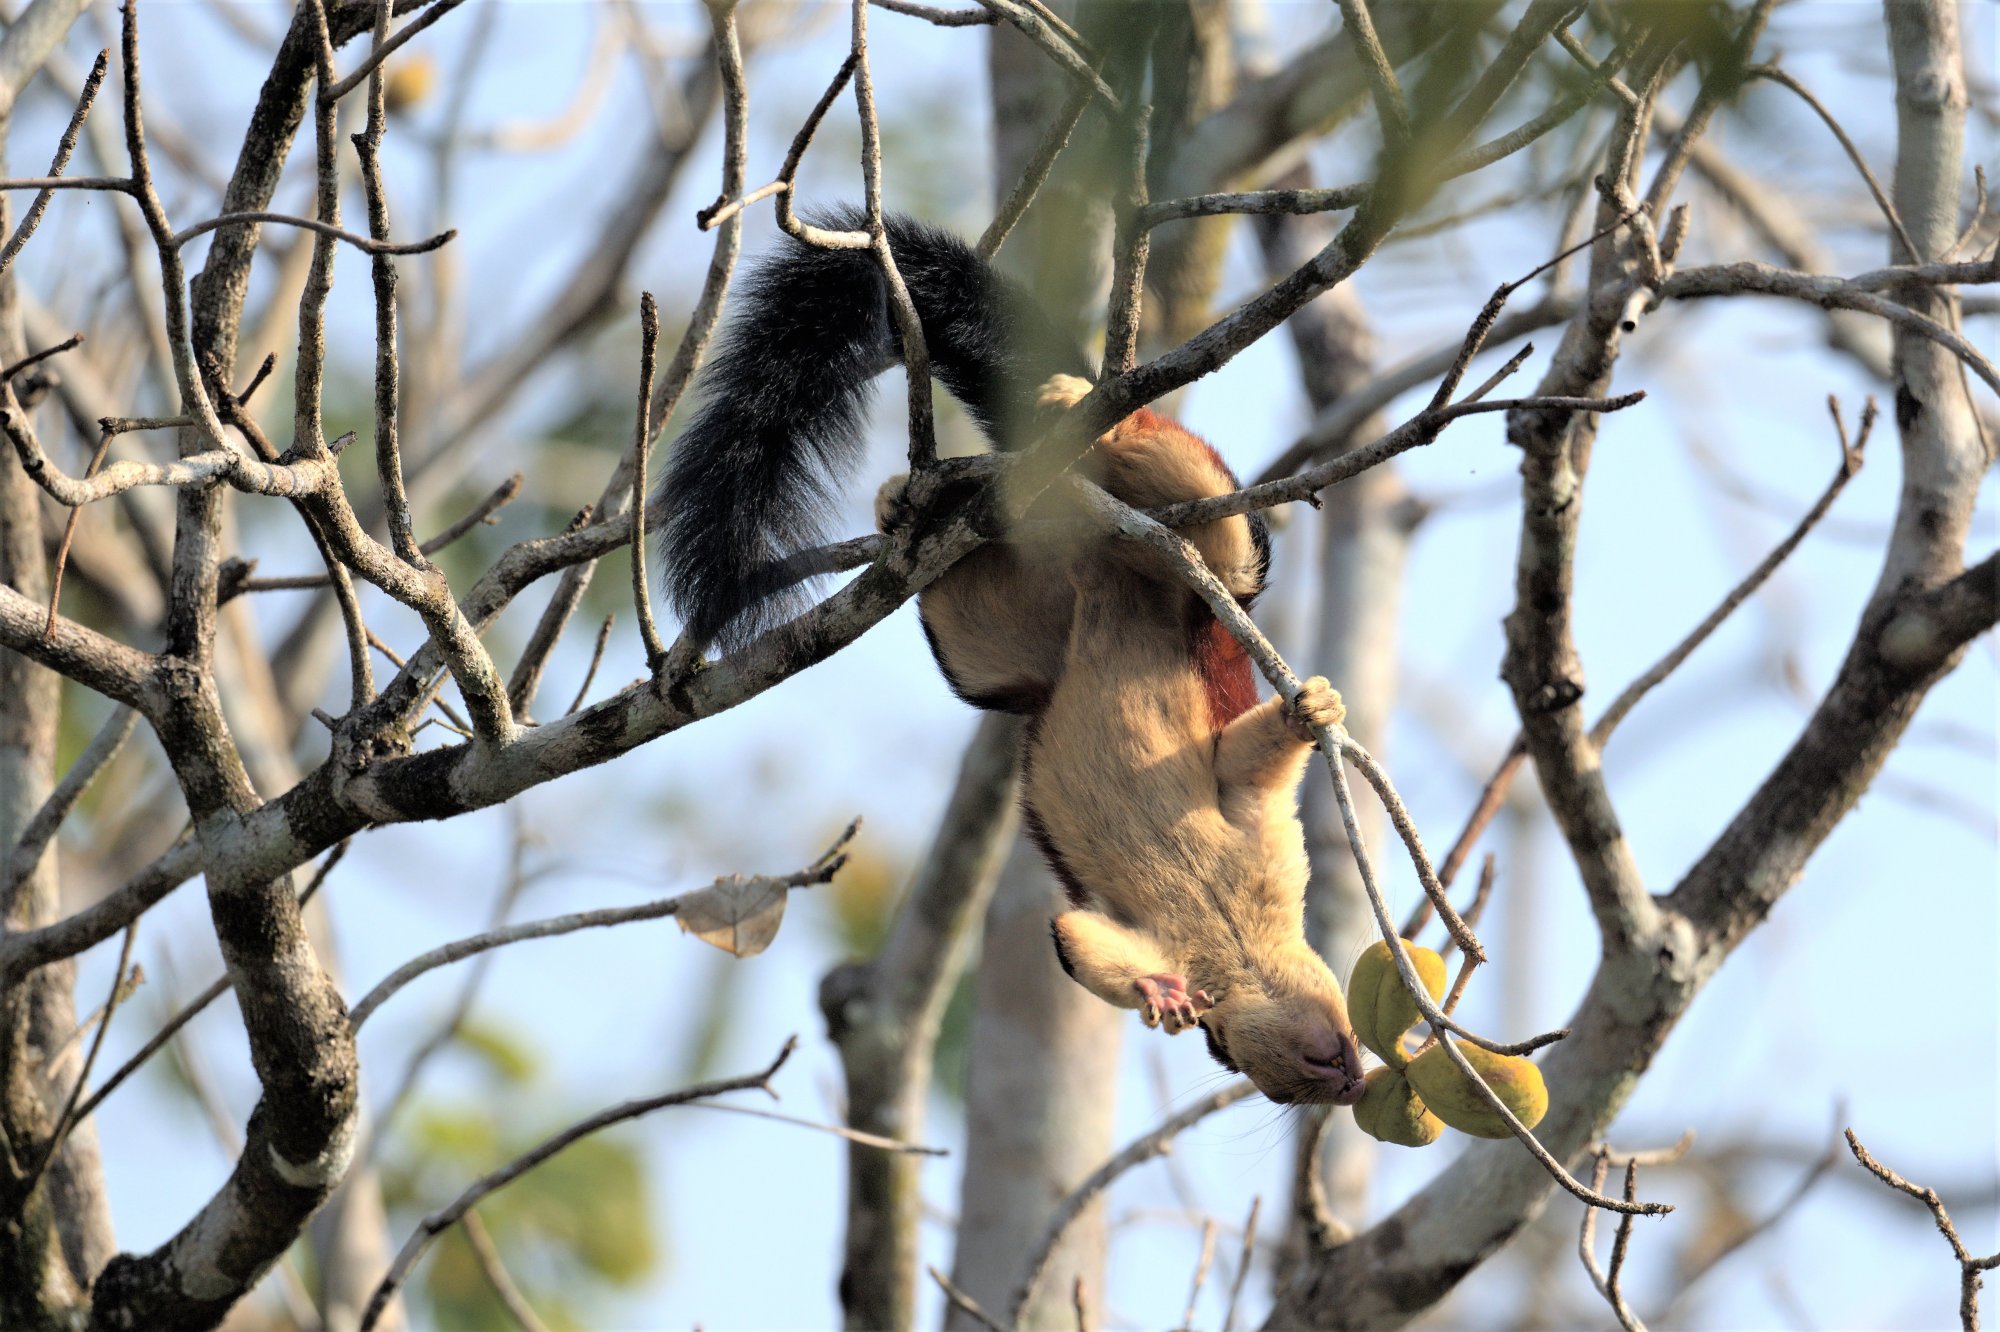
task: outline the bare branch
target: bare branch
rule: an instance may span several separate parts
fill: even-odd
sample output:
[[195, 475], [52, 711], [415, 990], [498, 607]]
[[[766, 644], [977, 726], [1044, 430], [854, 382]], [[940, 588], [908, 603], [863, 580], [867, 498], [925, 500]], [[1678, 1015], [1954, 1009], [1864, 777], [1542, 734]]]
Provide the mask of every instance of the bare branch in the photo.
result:
[[603, 658], [615, 619], [615, 615], [607, 614], [596, 637], [589, 665], [569, 706], [565, 711], [565, 716], [575, 713], [583, 704]]
[[[1660, 299], [1689, 299], [1742, 294], [1773, 295], [1804, 302], [1829, 310], [1854, 310], [1874, 315], [1947, 349], [1996, 393], [2000, 393], [2000, 372], [1960, 333], [1914, 309], [1842, 278], [1807, 274], [1750, 261], [1678, 270], [1659, 288]], [[1869, 285], [1887, 284], [1891, 279], [1872, 273], [1864, 276]], [[1983, 267], [1951, 265], [1950, 269], [1974, 269]]]
[[888, 11], [922, 19], [935, 25], [947, 27], [994, 25], [998, 20], [997, 14], [984, 10], [953, 10], [917, 3], [912, 0], [869, 0], [873, 4]]
[[1983, 1273], [2000, 1267], [2000, 1252], [1982, 1258], [1973, 1256], [1964, 1245], [1946, 1208], [1935, 1190], [1915, 1185], [1874, 1158], [1861, 1143], [1852, 1128], [1843, 1130], [1848, 1146], [1860, 1164], [1885, 1184], [1920, 1201], [1928, 1208], [1939, 1231], [1947, 1241], [1960, 1268], [1959, 1316], [1963, 1332], [1977, 1332], [1979, 1325], [1978, 1294], [1983, 1281]]
[[[61, 177], [73, 152], [84, 123], [100, 89], [108, 67], [109, 48], [100, 50], [80, 92], [76, 109], [59, 141], [48, 172], [49, 177]], [[33, 234], [53, 197], [53, 189], [43, 189], [31, 204], [0, 252], [0, 274], [5, 272]], [[6, 373], [9, 378], [14, 371], [10, 368]]]
[[230, 225], [253, 222], [281, 224], [302, 229], [349, 244], [367, 254], [378, 256], [414, 255], [432, 252], [456, 238], [457, 230], [452, 229], [418, 242], [395, 243], [356, 234], [318, 220], [271, 212], [257, 211], [220, 215], [192, 225], [172, 235], [168, 242], [177, 249], [199, 235]]
[[1395, 152], [1408, 142], [1410, 135], [1409, 110], [1401, 87], [1378, 38], [1365, 0], [1338, 0], [1348, 38], [1354, 46], [1361, 65], [1368, 76], [1386, 147]]
[[[627, 907], [598, 909], [497, 928], [432, 949], [397, 968], [351, 1008], [347, 1021], [355, 1031], [389, 998], [413, 980], [430, 971], [511, 943], [562, 935], [585, 929], [601, 928], [676, 915], [693, 893]], [[806, 868], [784, 876], [761, 876], [758, 880], [786, 890], [826, 883], [845, 861], [841, 853], [858, 826], [852, 824], [821, 858]], [[714, 882], [720, 886], [736, 876], [724, 876]]]
[[483, 1275], [513, 1322], [523, 1332], [549, 1332], [546, 1327], [535, 1314], [510, 1276], [476, 1209], [468, 1209], [461, 1218], [461, 1225], [468, 1244]]
[[17, 893], [41, 862], [42, 856], [88, 786], [130, 738], [139, 717], [135, 709], [122, 706], [115, 709], [22, 830], [19, 838], [0, 862], [0, 922], [12, 919]]
[[[1630, 1308], [1620, 1288], [1620, 1278], [1628, 1246], [1633, 1218], [1629, 1213], [1620, 1218], [1608, 1271], [1598, 1265], [1595, 1250], [1595, 1231], [1598, 1208], [1585, 1208], [1579, 1235], [1579, 1256], [1593, 1284], [1610, 1305], [1619, 1324], [1626, 1332], [1645, 1332], [1645, 1325]], [[1600, 1147], [1595, 1156], [1591, 1188], [1600, 1191], [1606, 1180], [1611, 1158], [1608, 1149]], [[1627, 1160], [1626, 1165], [1625, 1197], [1628, 1202], [1634, 1197], [1637, 1163]]]
[[449, 1228], [481, 1200], [584, 1137], [602, 1129], [661, 1109], [739, 1090], [762, 1090], [776, 1099], [770, 1081], [797, 1048], [797, 1036], [789, 1038], [773, 1061], [760, 1072], [703, 1084], [654, 1097], [624, 1102], [591, 1116], [546, 1139], [536, 1147], [477, 1180], [449, 1204], [428, 1214], [411, 1236], [376, 1289], [360, 1322], [361, 1332], [371, 1332], [390, 1301], [435, 1238]]
[[1788, 89], [1808, 105], [1834, 135], [1864, 181], [1910, 263], [1921, 263], [1926, 257], [1914, 244], [1897, 210], [1857, 147], [1828, 108], [1791, 74], [1774, 65], [1763, 65], [1746, 71], [1748, 78], [1766, 80]]
[[929, 1274], [944, 1293], [951, 1305], [966, 1314], [990, 1332], [1006, 1332], [1006, 1328], [983, 1308], [980, 1304], [953, 1284], [940, 1269], [933, 1265], [928, 1267]]
[[1082, 82], [1075, 82], [1064, 104], [1024, 169], [1021, 177], [976, 244], [976, 253], [990, 261], [998, 252], [1046, 182], [1056, 159], [1067, 145], [1074, 130], [1091, 101], [1091, 86]]
[[[332, 85], [329, 95], [335, 102], [346, 97], [365, 80], [378, 81], [382, 64], [402, 46], [419, 33], [462, 4], [465, 0], [434, 0], [430, 7], [391, 37], [384, 38], [378, 28], [377, 39], [369, 55], [348, 75]], [[382, 12], [387, 13], [386, 4]]]
[[1203, 1097], [1116, 1153], [1064, 1198], [1025, 1266], [1025, 1273], [1012, 1302], [1012, 1322], [1018, 1322], [1039, 1284], [1063, 1234], [1099, 1194], [1129, 1169], [1170, 1152], [1174, 1141], [1183, 1131], [1219, 1110], [1248, 1098], [1256, 1089], [1247, 1079], [1238, 1079]]

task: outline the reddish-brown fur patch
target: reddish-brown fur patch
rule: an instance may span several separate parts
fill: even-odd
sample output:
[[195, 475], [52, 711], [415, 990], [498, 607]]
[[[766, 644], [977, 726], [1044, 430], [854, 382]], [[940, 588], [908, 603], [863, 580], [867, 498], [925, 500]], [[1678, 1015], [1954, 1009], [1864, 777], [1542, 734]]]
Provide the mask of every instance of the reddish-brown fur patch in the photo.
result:
[[1246, 650], [1204, 606], [1199, 613], [1193, 640], [1194, 663], [1203, 683], [1212, 728], [1217, 731], [1257, 704], [1257, 693], [1251, 660]]
[[1146, 433], [1168, 434], [1185, 441], [1204, 452], [1220, 474], [1231, 482], [1231, 489], [1235, 484], [1235, 476], [1220, 453], [1204, 439], [1188, 430], [1179, 422], [1159, 414], [1148, 408], [1142, 407], [1135, 410], [1117, 429], [1133, 428]]

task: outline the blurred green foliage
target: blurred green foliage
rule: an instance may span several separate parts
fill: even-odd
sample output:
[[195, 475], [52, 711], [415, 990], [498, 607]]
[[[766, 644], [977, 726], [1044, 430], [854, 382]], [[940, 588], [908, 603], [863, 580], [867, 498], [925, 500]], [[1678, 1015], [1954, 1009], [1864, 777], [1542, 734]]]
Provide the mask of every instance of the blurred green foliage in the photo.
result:
[[[510, 1275], [528, 1303], [551, 1328], [595, 1327], [591, 1312], [605, 1288], [629, 1287], [652, 1275], [664, 1260], [665, 1242], [654, 1226], [648, 1161], [629, 1135], [615, 1131], [584, 1138], [484, 1200], [477, 1211]], [[398, 1128], [380, 1171], [384, 1201], [405, 1219], [455, 1195], [467, 1182], [535, 1145], [551, 1128], [575, 1117], [537, 1093], [541, 1059], [517, 1032], [470, 1020], [459, 1029], [451, 1048], [471, 1058], [486, 1094], [418, 1102]], [[427, 1309], [428, 1323], [447, 1332], [508, 1326], [509, 1319], [461, 1229], [443, 1235], [421, 1270], [411, 1297]]]

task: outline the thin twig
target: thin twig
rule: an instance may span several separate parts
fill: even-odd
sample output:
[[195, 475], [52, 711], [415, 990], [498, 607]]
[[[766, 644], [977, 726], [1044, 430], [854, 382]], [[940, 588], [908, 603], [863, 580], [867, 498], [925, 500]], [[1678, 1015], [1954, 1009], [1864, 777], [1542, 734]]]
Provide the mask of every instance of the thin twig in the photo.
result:
[[0, 369], [0, 382], [8, 381], [21, 372], [54, 356], [71, 350], [83, 344], [86, 339], [84, 332], [77, 332], [60, 342], [27, 355], [21, 359]]
[[858, 1130], [842, 1125], [815, 1121], [749, 1106], [710, 1102], [703, 1102], [690, 1107], [745, 1115], [785, 1123], [838, 1137], [856, 1144], [897, 1154], [945, 1157], [950, 1155], [950, 1149], [908, 1142]]
[[[82, 511], [81, 506], [70, 508], [65, 520], [64, 529], [51, 565], [48, 610], [43, 632], [44, 640], [54, 637], [59, 612], [61, 592], [69, 554], [80, 522]], [[109, 451], [111, 436], [108, 432], [100, 435], [98, 444], [86, 466], [82, 479], [87, 483], [103, 465]]]
[[251, 211], [221, 215], [193, 224], [169, 237], [169, 244], [178, 249], [199, 235], [230, 225], [246, 223], [273, 223], [304, 229], [351, 245], [365, 253], [375, 256], [417, 255], [431, 252], [455, 239], [457, 232], [453, 229], [417, 242], [395, 243], [359, 235], [315, 219], [266, 211]]
[[122, 706], [115, 709], [27, 823], [0, 865], [0, 923], [12, 918], [17, 893], [40, 863], [45, 851], [89, 785], [124, 745], [135, 729], [138, 716], [137, 710]]
[[1960, 1268], [1960, 1290], [1959, 1313], [1962, 1332], [1977, 1332], [1979, 1324], [1978, 1296], [1985, 1272], [2000, 1267], [2000, 1251], [1983, 1258], [1975, 1257], [1968, 1251], [1938, 1193], [1932, 1188], [1918, 1186], [1879, 1162], [1867, 1151], [1850, 1127], [1843, 1131], [1848, 1146], [1859, 1163], [1885, 1184], [1922, 1202], [1930, 1211], [1937, 1228], [1947, 1241]]
[[1221, 1328], [1223, 1332], [1233, 1332], [1242, 1293], [1255, 1257], [1258, 1222], [1262, 1195], [1254, 1195], [1244, 1227], [1244, 1239], [1241, 1257], [1229, 1295]]
[[1833, 134], [1863, 179], [1889, 226], [1911, 262], [1920, 264], [1926, 257], [1913, 242], [1895, 206], [1855, 144], [1827, 107], [1790, 73], [1773, 65], [1761, 65], [1745, 71], [1747, 79], [1762, 79], [1776, 84], [1792, 92], [1809, 106]]
[[[371, 252], [371, 276], [375, 321], [375, 348], [373, 386], [375, 443], [380, 499], [393, 551], [403, 564], [423, 573], [432, 568], [418, 547], [406, 487], [401, 452], [401, 369], [398, 347], [398, 271], [390, 256], [388, 203], [380, 159], [387, 123], [383, 54], [391, 43], [392, 0], [378, 0], [369, 68], [365, 129], [351, 137], [360, 168], [370, 241], [375, 247]], [[435, 21], [444, 6], [436, 6], [419, 21]]]
[[125, 930], [109, 996], [82, 1067], [36, 1164], [17, 1191], [23, 1200], [32, 1196], [74, 1124], [80, 1121], [78, 1105], [107, 1037], [112, 1018], [124, 995], [129, 992], [126, 980], [138, 927], [136, 919]]
[[928, 1265], [927, 1270], [952, 1305], [991, 1332], [1006, 1332], [1005, 1328], [984, 1309], [978, 1302], [955, 1286], [936, 1265]]
[[1175, 1139], [1189, 1127], [1219, 1110], [1248, 1098], [1256, 1089], [1247, 1079], [1233, 1081], [1198, 1101], [1120, 1150], [1076, 1187], [1057, 1208], [1025, 1266], [1025, 1274], [1013, 1297], [1010, 1322], [1017, 1323], [1033, 1296], [1065, 1231], [1112, 1182], [1131, 1168], [1169, 1152]]
[[[636, 462], [632, 470], [630, 508], [635, 517], [645, 512], [645, 488], [647, 484], [655, 369], [660, 325], [657, 305], [651, 291], [642, 293], [640, 307], [642, 337], [637, 411], [633, 446]], [[653, 615], [647, 572], [645, 523], [636, 520], [631, 524], [632, 534], [630, 553], [632, 592], [648, 673], [658, 669], [667, 652]]]
[[826, 248], [864, 248], [868, 242], [864, 233], [832, 232], [805, 224], [797, 219], [793, 207], [797, 173], [803, 158], [827, 112], [851, 79], [859, 60], [858, 55], [851, 50], [793, 137], [777, 179], [785, 188], [777, 193], [774, 214], [781, 228], [797, 239]]
[[1091, 104], [1091, 90], [1088, 84], [1078, 82], [1073, 84], [1068, 97], [1026, 166], [1020, 179], [979, 239], [975, 248], [981, 258], [991, 260], [996, 255], [1037, 195], [1047, 179], [1057, 158], [1067, 145], [1084, 111]]
[[[349, 1016], [350, 1028], [356, 1030], [391, 996], [422, 974], [496, 948], [527, 940], [559, 936], [585, 929], [601, 928], [676, 915], [692, 893], [627, 907], [597, 909], [492, 929], [427, 951], [394, 970], [352, 1007]], [[766, 876], [766, 881], [789, 890], [828, 882], [844, 862], [842, 853], [858, 829], [857, 819], [814, 864], [784, 876]], [[715, 883], [725, 883], [736, 876], [722, 876]]]
[[1183, 1318], [1178, 1326], [1181, 1332], [1191, 1332], [1198, 1300], [1214, 1258], [1217, 1233], [1217, 1226], [1213, 1218], [1204, 1218], [1201, 1242], [1190, 1291]]
[[1589, 731], [1592, 743], [1602, 749], [1612, 732], [1646, 694], [1682, 664], [1723, 622], [1767, 581], [1828, 512], [1849, 481], [1861, 470], [1866, 446], [1878, 413], [1872, 396], [1865, 403], [1855, 441], [1850, 447], [1836, 398], [1829, 396], [1828, 405], [1841, 441], [1841, 460], [1831, 482], [1791, 532], [1679, 643], [1619, 694]]
[[866, 31], [868, 0], [852, 0], [852, 48], [856, 107], [861, 129], [865, 208], [869, 247], [883, 275], [891, 310], [896, 324], [907, 385], [909, 469], [914, 473], [933, 465], [937, 456], [929, 354], [919, 315], [900, 272], [887, 236], [883, 199], [881, 134], [875, 105]]
[[531, 1150], [478, 1179], [450, 1203], [426, 1216], [409, 1238], [372, 1295], [360, 1323], [360, 1332], [373, 1330], [390, 1301], [430, 1245], [480, 1201], [579, 1140], [602, 1129], [668, 1107], [685, 1104], [737, 1090], [762, 1090], [776, 1099], [777, 1093], [769, 1083], [797, 1048], [797, 1036], [789, 1037], [772, 1062], [760, 1072], [711, 1082], [649, 1098], [628, 1101], [596, 1113], [547, 1138]]
[[[81, 90], [76, 107], [65, 131], [60, 138], [48, 172], [49, 177], [61, 177], [74, 150], [79, 134], [100, 89], [108, 67], [109, 48], [102, 48]], [[5, 273], [34, 232], [53, 197], [53, 189], [43, 189], [31, 204], [0, 252], [0, 273]]]
[[407, 42], [460, 5], [465, 0], [436, 0], [430, 7], [386, 40], [378, 40], [369, 54], [350, 74], [334, 83], [329, 90], [330, 100], [339, 101], [377, 73], [384, 62]]
[[615, 614], [607, 614], [596, 637], [591, 658], [587, 669], [569, 706], [565, 711], [564, 716], [572, 714], [581, 707], [604, 657], [615, 619]]
[[460, 1221], [468, 1244], [483, 1275], [510, 1318], [522, 1332], [549, 1332], [546, 1326], [537, 1316], [508, 1272], [476, 1209], [468, 1209]]
[[[1632, 1218], [1629, 1214], [1622, 1216], [1614, 1244], [1611, 1267], [1609, 1273], [1598, 1264], [1595, 1251], [1597, 1207], [1586, 1207], [1579, 1231], [1579, 1257], [1594, 1286], [1610, 1305], [1619, 1324], [1626, 1332], [1645, 1332], [1645, 1326], [1626, 1302], [1619, 1287], [1619, 1279], [1627, 1246]], [[1591, 1188], [1600, 1191], [1606, 1180], [1611, 1162], [1608, 1148], [1600, 1146], [1594, 1156]], [[1636, 1164], [1627, 1161], [1626, 1199], [1633, 1197]]]

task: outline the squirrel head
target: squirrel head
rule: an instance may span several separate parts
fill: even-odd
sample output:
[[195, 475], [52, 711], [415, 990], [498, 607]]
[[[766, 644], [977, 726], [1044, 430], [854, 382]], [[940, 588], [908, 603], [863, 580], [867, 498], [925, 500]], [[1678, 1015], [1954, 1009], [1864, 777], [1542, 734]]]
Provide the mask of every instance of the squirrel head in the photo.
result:
[[1211, 1053], [1222, 1065], [1247, 1076], [1268, 1099], [1281, 1104], [1354, 1104], [1367, 1089], [1360, 1054], [1339, 983], [1317, 954], [1302, 942], [1275, 965], [1233, 976], [1200, 1021]]

